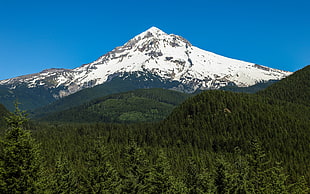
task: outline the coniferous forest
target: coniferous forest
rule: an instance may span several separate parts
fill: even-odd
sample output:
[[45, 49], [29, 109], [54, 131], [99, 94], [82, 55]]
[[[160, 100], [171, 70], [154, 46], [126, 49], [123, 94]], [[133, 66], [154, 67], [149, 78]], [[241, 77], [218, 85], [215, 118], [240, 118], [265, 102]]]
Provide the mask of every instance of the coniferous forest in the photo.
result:
[[[155, 90], [155, 93], [139, 91], [135, 93], [129, 93], [100, 98], [83, 105], [50, 115], [45, 115], [44, 119], [30, 119], [25, 112], [17, 108], [12, 114], [1, 105], [0, 110], [1, 137], [0, 146], [0, 193], [297, 193], [310, 193], [310, 94], [310, 65], [288, 77], [254, 94], [238, 93], [217, 90], [207, 91], [191, 96], [170, 97], [176, 93], [167, 93], [163, 90]], [[139, 102], [145, 107], [151, 107], [153, 114], [142, 111]], [[104, 112], [108, 102], [114, 102], [108, 113]], [[155, 123], [148, 120], [151, 116], [158, 118]], [[120, 117], [127, 112], [133, 113], [125, 117]], [[92, 122], [87, 122], [89, 117], [93, 117]], [[109, 114], [114, 116], [109, 121]], [[160, 118], [163, 113], [168, 116]], [[125, 120], [119, 118], [134, 118]], [[148, 117], [142, 116], [149, 113]]]

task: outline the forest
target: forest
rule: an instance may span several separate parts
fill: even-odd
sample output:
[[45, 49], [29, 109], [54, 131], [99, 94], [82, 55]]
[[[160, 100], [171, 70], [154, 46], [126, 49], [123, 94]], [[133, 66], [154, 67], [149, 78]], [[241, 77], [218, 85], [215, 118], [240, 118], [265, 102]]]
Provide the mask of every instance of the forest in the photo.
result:
[[[13, 114], [6, 110], [4, 106], [0, 106], [1, 139], [0, 144], [0, 193], [310, 193], [310, 175], [310, 100], [310, 75], [310, 65], [288, 77], [254, 94], [249, 94], [215, 90], [202, 92], [193, 96], [184, 98], [165, 118], [156, 122], [101, 122], [97, 119], [93, 122], [67, 122], [29, 119], [26, 113], [17, 107]], [[82, 106], [91, 107], [98, 102], [106, 102], [104, 97]], [[152, 95], [152, 99], [163, 99], [157, 89], [157, 95]], [[82, 111], [81, 107], [70, 109], [72, 115], [75, 110]], [[147, 100], [143, 102], [155, 103]]]

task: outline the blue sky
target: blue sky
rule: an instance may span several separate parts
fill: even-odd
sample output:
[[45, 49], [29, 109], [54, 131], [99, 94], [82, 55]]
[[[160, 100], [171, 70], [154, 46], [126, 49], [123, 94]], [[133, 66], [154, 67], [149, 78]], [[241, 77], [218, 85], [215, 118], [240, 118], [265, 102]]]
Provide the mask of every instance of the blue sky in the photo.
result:
[[117, 46], [121, 46], [131, 38], [153, 26], [157, 27], [168, 33], [178, 34], [189, 40], [195, 46], [221, 55], [288, 71], [295, 71], [310, 64], [310, 0], [283, 1], [277, 0], [262, 0], [258, 1], [242, 0], [186, 0], [177, 0], [173, 1], [165, 0], [148, 1], [142, 0], [121, 0], [115, 1], [93, 0], [52, 0], [0, 0], [0, 80], [26, 74], [35, 73], [48, 68], [74, 68], [93, 61], [99, 57]]

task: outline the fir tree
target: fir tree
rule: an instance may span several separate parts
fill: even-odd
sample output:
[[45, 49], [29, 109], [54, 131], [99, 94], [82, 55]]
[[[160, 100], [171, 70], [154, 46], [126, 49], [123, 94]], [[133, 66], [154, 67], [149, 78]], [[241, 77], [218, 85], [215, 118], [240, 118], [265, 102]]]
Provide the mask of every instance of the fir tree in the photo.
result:
[[235, 149], [234, 156], [235, 160], [233, 165], [235, 169], [235, 172], [231, 175], [232, 179], [232, 190], [230, 190], [234, 193], [242, 193], [246, 194], [247, 193], [251, 193], [250, 190], [251, 186], [250, 179], [250, 171], [248, 162], [245, 157], [241, 155], [241, 151], [239, 147], [236, 147]]
[[145, 152], [140, 148], [137, 145], [134, 141], [131, 141], [129, 145], [126, 149], [124, 155], [124, 167], [125, 171], [123, 176], [122, 185], [122, 193], [146, 193], [149, 189], [150, 187], [149, 176], [151, 169], [150, 163], [146, 156]]
[[186, 169], [185, 180], [187, 186], [189, 190], [189, 193], [198, 193], [197, 190], [198, 189], [199, 169], [197, 163], [192, 159], [194, 158], [189, 158], [188, 160], [188, 164]]
[[148, 193], [155, 193], [153, 194], [162, 193], [185, 193], [187, 189], [184, 183], [174, 177], [172, 174], [171, 168], [169, 162], [165, 153], [162, 149], [161, 151], [160, 149], [158, 157], [155, 164], [152, 169], [149, 175], [150, 188], [148, 189]]
[[117, 171], [116, 171], [108, 160], [108, 153], [105, 147], [102, 142], [98, 141], [96, 141], [87, 155], [86, 164], [87, 170], [86, 174], [87, 174], [86, 178], [88, 190], [87, 193], [119, 193], [120, 183], [120, 177]]
[[18, 107], [16, 102], [16, 109], [14, 114], [9, 115], [6, 119], [7, 124], [8, 128], [5, 133], [4, 137], [1, 141], [1, 145], [0, 172], [0, 189], [1, 193], [36, 193], [39, 189], [41, 166], [41, 158], [39, 150], [39, 146], [31, 136], [30, 131], [25, 129], [28, 120], [27, 120], [25, 112], [21, 111]]
[[308, 186], [304, 176], [301, 176], [296, 183], [294, 183], [288, 186], [288, 189], [289, 193], [294, 194], [309, 194], [310, 192], [310, 187]]
[[251, 154], [247, 155], [249, 163], [250, 171], [250, 182], [249, 186], [250, 192], [255, 193], [265, 193], [266, 186], [267, 182], [266, 177], [267, 179], [266, 169], [268, 168], [267, 165], [271, 162], [266, 159], [266, 155], [262, 148], [260, 143], [258, 140], [254, 139], [251, 143]]
[[78, 193], [77, 182], [79, 181], [75, 172], [72, 168], [67, 158], [63, 156], [59, 156], [56, 162], [54, 172], [50, 174], [50, 176], [48, 179], [48, 187], [47, 189], [48, 193]]
[[216, 188], [216, 193], [222, 194], [226, 193], [230, 193], [232, 189], [232, 177], [230, 173], [230, 168], [231, 168], [230, 164], [222, 157], [218, 157], [216, 162], [215, 173], [214, 181]]

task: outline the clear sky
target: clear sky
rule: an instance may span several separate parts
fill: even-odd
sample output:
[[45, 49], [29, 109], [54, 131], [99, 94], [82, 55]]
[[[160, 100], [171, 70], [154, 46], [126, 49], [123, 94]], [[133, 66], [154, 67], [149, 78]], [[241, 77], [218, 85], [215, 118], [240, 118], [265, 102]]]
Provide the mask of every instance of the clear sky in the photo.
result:
[[228, 57], [289, 71], [295, 71], [310, 64], [310, 0], [304, 0], [199, 0], [73, 0], [0, 0], [0, 80], [26, 74], [35, 73], [48, 68], [74, 68], [93, 61], [99, 57], [117, 46], [121, 46], [131, 38], [153, 26], [157, 27], [166, 32], [181, 35], [197, 47]]

